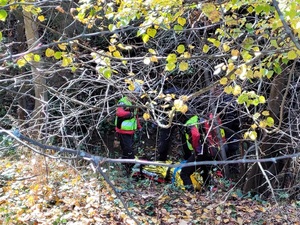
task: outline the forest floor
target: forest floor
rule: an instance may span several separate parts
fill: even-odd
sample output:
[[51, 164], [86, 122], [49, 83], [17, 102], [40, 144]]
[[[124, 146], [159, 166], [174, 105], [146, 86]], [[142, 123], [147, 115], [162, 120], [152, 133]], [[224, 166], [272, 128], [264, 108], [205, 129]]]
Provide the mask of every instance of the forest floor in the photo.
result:
[[122, 176], [119, 165], [111, 165], [103, 170], [112, 183], [113, 188], [98, 174], [93, 173], [92, 167], [85, 163], [81, 163], [81, 166], [72, 166], [64, 161], [37, 156], [25, 151], [22, 153], [18, 153], [0, 158], [0, 224], [23, 224], [34, 225], [43, 224], [47, 225], [51, 224], [55, 225], [62, 224], [104, 225], [108, 224], [117, 225], [137, 224], [152, 225], [160, 225], [227, 224], [259, 224], [263, 225], [282, 224], [300, 224], [300, 201], [288, 200], [284, 194], [278, 198], [277, 202], [263, 200], [256, 196], [243, 195], [240, 191], [220, 177], [217, 188], [209, 191], [192, 193], [186, 192], [168, 183], [158, 183], [147, 179], [139, 180]]

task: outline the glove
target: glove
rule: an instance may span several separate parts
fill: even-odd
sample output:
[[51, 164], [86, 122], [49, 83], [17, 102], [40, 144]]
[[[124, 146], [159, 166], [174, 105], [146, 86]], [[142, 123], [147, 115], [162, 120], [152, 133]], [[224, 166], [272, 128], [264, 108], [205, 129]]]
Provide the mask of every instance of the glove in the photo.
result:
[[203, 149], [201, 145], [199, 145], [196, 149], [196, 154], [199, 155], [203, 155]]

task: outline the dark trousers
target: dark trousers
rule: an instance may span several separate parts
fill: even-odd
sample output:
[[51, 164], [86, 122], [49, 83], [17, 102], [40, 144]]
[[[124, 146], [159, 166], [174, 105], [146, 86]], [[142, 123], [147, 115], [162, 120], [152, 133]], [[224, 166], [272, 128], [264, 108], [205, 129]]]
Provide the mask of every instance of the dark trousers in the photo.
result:
[[[209, 183], [210, 176], [209, 175], [209, 168], [207, 165], [195, 166], [184, 167], [181, 169], [180, 176], [187, 191], [194, 191], [194, 188], [190, 177], [197, 169], [201, 169], [202, 170], [202, 174], [201, 175], [203, 179], [204, 185], [208, 185]], [[194, 152], [188, 159], [186, 163], [194, 162], [199, 161], [207, 161], [211, 160], [211, 156], [209, 154], [199, 155], [195, 156]]]
[[[126, 134], [118, 134], [119, 140], [120, 140], [120, 144], [122, 152], [122, 159], [134, 159], [135, 157], [134, 151], [133, 149], [134, 139], [134, 135]], [[129, 174], [131, 169], [133, 166], [134, 165], [130, 163], [126, 163], [124, 164], [126, 172]]]
[[186, 141], [185, 135], [181, 128], [177, 126], [172, 126], [169, 128], [165, 128], [167, 129], [162, 128], [160, 129], [159, 134], [158, 153], [159, 154], [158, 159], [160, 161], [166, 161], [168, 157], [169, 152], [171, 147], [172, 141], [172, 137], [177, 128], [178, 128], [181, 135], [182, 146], [184, 155], [184, 159], [187, 160], [191, 155], [191, 151], [188, 149]]

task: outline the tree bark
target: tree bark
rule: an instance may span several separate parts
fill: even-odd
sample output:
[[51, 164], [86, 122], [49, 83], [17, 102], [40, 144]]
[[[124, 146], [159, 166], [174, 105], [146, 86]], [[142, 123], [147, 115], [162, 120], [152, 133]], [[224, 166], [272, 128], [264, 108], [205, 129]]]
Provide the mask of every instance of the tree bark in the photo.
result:
[[[35, 100], [34, 105], [34, 109], [32, 114], [31, 123], [32, 130], [36, 137], [38, 137], [39, 132], [43, 125], [45, 116], [47, 112], [45, 107], [48, 99], [47, 98], [46, 80], [42, 68], [41, 62], [32, 61], [31, 64], [32, 77], [34, 86]], [[39, 42], [39, 38], [38, 27], [32, 17], [31, 13], [24, 10], [23, 11], [24, 23], [28, 49], [38, 48]]]
[[[284, 92], [288, 86], [288, 75], [282, 74], [275, 77], [273, 81], [271, 86], [270, 95], [268, 99], [268, 109], [274, 121], [275, 126], [278, 126], [280, 119], [280, 113], [281, 107], [283, 107], [282, 103], [284, 100]], [[260, 148], [260, 152], [257, 148], [258, 154], [261, 157], [275, 157], [278, 153], [277, 149], [282, 149], [286, 146], [283, 144], [276, 144], [279, 143], [284, 143], [283, 137], [278, 135], [275, 133], [270, 134], [264, 133], [262, 138]], [[255, 191], [253, 192], [262, 193], [266, 192], [267, 187], [265, 183], [265, 179], [263, 176], [258, 164], [257, 163], [252, 166], [248, 174], [246, 182], [243, 188], [244, 192]], [[282, 169], [285, 162], [277, 162], [276, 164], [272, 163], [266, 163], [262, 164], [263, 168], [269, 172], [268, 174], [273, 174], [275, 177]]]

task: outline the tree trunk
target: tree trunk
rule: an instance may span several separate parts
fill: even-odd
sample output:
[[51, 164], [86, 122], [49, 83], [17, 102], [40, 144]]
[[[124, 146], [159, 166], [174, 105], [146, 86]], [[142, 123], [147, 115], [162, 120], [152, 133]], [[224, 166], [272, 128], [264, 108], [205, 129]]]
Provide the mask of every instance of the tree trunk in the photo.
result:
[[[46, 105], [47, 101], [47, 97], [46, 80], [42, 69], [41, 62], [31, 61], [31, 68], [34, 87], [35, 98], [34, 107], [31, 120], [31, 125], [33, 133], [37, 138], [41, 128], [44, 123], [44, 119], [47, 112]], [[26, 36], [28, 49], [38, 48], [39, 42], [39, 36], [37, 24], [34, 21], [30, 12], [23, 10], [25, 33]]]
[[[274, 121], [275, 126], [278, 126], [280, 118], [280, 112], [281, 106], [283, 107], [282, 103], [284, 100], [284, 92], [288, 86], [288, 82], [287, 75], [282, 74], [275, 77], [272, 83], [270, 94], [268, 102], [268, 109]], [[272, 133], [270, 134], [264, 133], [261, 141], [260, 150], [257, 149], [259, 157], [274, 157], [278, 155], [279, 149], [285, 149], [284, 141], [284, 137], [276, 133]], [[244, 192], [253, 191], [259, 193], [263, 193], [267, 191], [267, 187], [265, 183], [265, 179], [257, 163], [252, 166], [252, 167], [247, 176], [246, 182], [243, 188]], [[283, 161], [275, 163], [262, 163], [263, 169], [268, 171], [267, 175], [268, 174], [272, 174], [275, 176], [280, 173], [284, 165]]]

